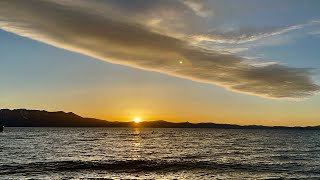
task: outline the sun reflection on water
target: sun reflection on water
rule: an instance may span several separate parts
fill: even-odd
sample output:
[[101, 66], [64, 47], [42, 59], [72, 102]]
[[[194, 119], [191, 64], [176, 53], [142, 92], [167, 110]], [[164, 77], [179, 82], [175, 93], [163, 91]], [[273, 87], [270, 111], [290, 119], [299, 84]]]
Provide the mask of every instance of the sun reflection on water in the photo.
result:
[[142, 142], [141, 133], [141, 129], [139, 128], [135, 128], [131, 129], [133, 130], [132, 136], [133, 136], [131, 140], [132, 140], [131, 151], [130, 149], [132, 160], [137, 160], [141, 159], [142, 145], [141, 140]]

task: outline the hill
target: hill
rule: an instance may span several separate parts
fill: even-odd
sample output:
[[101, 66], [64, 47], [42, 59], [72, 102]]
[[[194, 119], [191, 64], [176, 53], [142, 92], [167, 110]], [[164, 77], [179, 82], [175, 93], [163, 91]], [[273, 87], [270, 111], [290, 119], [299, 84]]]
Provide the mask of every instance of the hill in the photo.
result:
[[[75, 114], [71, 112], [65, 112], [61, 111], [55, 112], [51, 112], [40, 110], [35, 110], [17, 109], [13, 110], [5, 109], [0, 109], [0, 120], [4, 126], [9, 127], [134, 127], [138, 125], [132, 122], [114, 122], [103, 120], [91, 118], [85, 118]], [[186, 122], [180, 123], [176, 123], [160, 120], [158, 121], [148, 121], [139, 123], [138, 127], [153, 128], [208, 128], [231, 129], [319, 129], [320, 131], [320, 126], [297, 127], [275, 126], [257, 126], [253, 125], [245, 126], [229, 124], [203, 123], [192, 123]]]

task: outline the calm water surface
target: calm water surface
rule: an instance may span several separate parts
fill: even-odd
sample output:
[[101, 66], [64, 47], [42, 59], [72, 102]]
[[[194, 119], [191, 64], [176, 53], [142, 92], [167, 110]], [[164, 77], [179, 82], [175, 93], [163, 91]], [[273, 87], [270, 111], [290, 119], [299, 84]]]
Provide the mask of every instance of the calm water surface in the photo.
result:
[[304, 130], [233, 130], [211, 129], [160, 129], [118, 128], [6, 128], [4, 133], [0, 133], [0, 179], [105, 179], [122, 179], [126, 178], [139, 179], [235, 179], [275, 179], [279, 178], [320, 179], [320, 131]]

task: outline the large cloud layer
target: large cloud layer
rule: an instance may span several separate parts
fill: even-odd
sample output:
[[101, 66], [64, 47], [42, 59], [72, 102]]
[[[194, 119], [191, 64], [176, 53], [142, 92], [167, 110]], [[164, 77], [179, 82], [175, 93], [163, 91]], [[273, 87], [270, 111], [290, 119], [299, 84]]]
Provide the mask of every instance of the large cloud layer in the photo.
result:
[[[48, 1], [30, 0], [26, 1], [20, 0], [2, 0], [0, 3], [0, 28], [7, 31], [52, 45], [98, 58], [105, 61], [163, 73], [198, 81], [222, 86], [230, 90], [248, 94], [252, 94], [264, 97], [277, 98], [303, 98], [319, 91], [320, 87], [311, 81], [309, 69], [297, 68], [292, 68], [277, 64], [266, 64], [262, 66], [252, 65], [244, 63], [246, 59], [232, 55], [223, 54], [215, 51], [203, 49], [192, 45], [183, 39], [178, 39], [164, 34], [160, 34], [139, 23], [135, 23], [128, 18], [117, 13], [106, 7], [103, 11], [88, 11], [88, 4], [85, 6], [76, 5], [67, 0], [59, 1]], [[198, 14], [201, 8], [196, 9]], [[209, 15], [200, 13], [200, 15]]]

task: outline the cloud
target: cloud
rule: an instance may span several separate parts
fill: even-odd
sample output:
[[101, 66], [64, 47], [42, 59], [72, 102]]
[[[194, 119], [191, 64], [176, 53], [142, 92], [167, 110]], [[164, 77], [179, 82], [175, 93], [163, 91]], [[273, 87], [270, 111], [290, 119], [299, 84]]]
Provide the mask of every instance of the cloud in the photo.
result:
[[193, 35], [188, 38], [190, 42], [201, 47], [213, 49], [218, 51], [222, 50], [226, 51], [231, 54], [237, 54], [259, 47], [272, 46], [286, 44], [290, 43], [296, 40], [307, 36], [311, 36], [315, 37], [319, 36], [318, 29], [319, 29], [320, 21], [318, 20], [312, 20], [305, 23], [286, 26], [280, 26], [274, 27], [270, 26], [264, 27], [255, 27], [251, 26], [243, 27], [219, 27], [212, 30], [207, 33], [201, 33]]
[[316, 27], [312, 29], [306, 34], [316, 37], [320, 37], [320, 29], [319, 31], [320, 25], [320, 20], [315, 20], [311, 21], [312, 25], [313, 25]]
[[216, 43], [235, 44], [239, 44], [251, 42], [270, 37], [275, 36], [276, 36], [290, 32], [296, 30], [301, 29], [305, 26], [302, 24], [298, 25], [295, 25], [283, 28], [284, 27], [277, 27], [260, 29], [248, 28], [242, 28], [230, 31], [218, 32], [215, 31], [204, 34], [197, 35], [193, 36], [193, 39], [197, 41], [207, 41]]
[[196, 81], [218, 85], [237, 92], [272, 98], [303, 98], [312, 95], [320, 90], [319, 86], [313, 83], [310, 77], [310, 69], [296, 68], [292, 68], [274, 63], [261, 66], [257, 66], [244, 63], [247, 59], [236, 56], [225, 54], [191, 45], [186, 41], [157, 33], [149, 29], [148, 27], [138, 23], [133, 23], [130, 19], [120, 16], [110, 15], [114, 12], [106, 12], [107, 15], [100, 15], [101, 12], [87, 11], [85, 8], [78, 5], [73, 5], [71, 0], [68, 5], [64, 5], [65, 1], [53, 1], [47, 1], [31, 0], [27, 1], [15, 0], [2, 0], [0, 3], [0, 28], [7, 31], [55, 46], [87, 55], [106, 61], [118, 64], [126, 65], [137, 68], [159, 72]]
[[207, 33], [201, 33], [190, 36], [186, 38], [193, 44], [200, 47], [217, 51], [221, 53], [228, 54], [242, 55], [244, 57], [257, 57], [256, 55], [251, 53], [256, 49], [260, 47], [277, 46], [291, 43], [305, 37], [309, 36], [316, 37], [320, 37], [318, 32], [320, 21], [318, 20], [312, 20], [305, 23], [283, 26], [276, 26], [256, 27], [252, 26], [242, 27], [238, 27], [233, 25], [218, 27], [211, 30]]
[[213, 15], [213, 11], [205, 8], [205, 6], [202, 2], [201, 0], [180, 0], [180, 2], [181, 2], [191, 9], [193, 11], [199, 16], [204, 17], [208, 17]]

